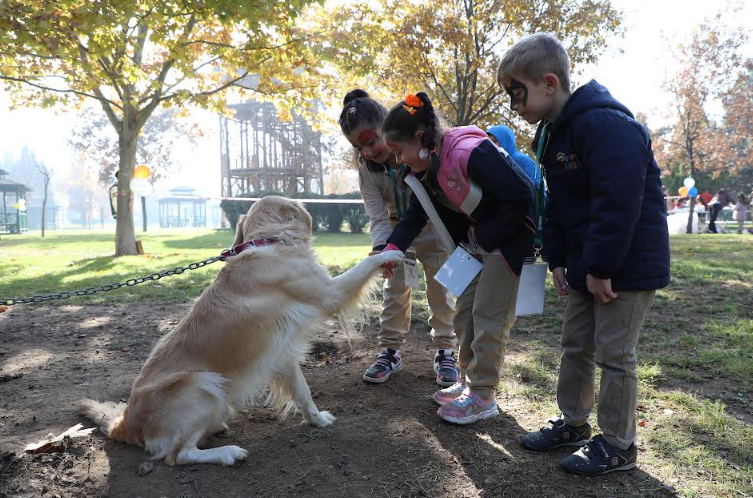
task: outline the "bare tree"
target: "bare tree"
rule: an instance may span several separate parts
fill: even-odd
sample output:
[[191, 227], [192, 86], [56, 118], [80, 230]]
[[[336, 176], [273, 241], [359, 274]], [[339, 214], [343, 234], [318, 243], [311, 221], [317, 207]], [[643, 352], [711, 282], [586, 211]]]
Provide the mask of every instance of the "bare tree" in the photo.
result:
[[46, 209], [48, 198], [49, 185], [53, 172], [43, 163], [35, 161], [35, 165], [38, 172], [42, 175], [44, 184], [44, 194], [42, 207], [41, 220], [41, 237], [44, 237], [45, 233], [46, 219]]

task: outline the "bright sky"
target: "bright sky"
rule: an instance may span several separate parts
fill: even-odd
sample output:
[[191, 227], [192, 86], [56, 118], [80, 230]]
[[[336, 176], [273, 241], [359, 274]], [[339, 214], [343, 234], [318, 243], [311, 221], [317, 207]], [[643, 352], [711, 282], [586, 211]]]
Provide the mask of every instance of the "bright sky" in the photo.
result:
[[[653, 124], [660, 120], [669, 101], [661, 86], [668, 71], [672, 66], [672, 47], [685, 40], [704, 17], [713, 16], [721, 6], [730, 2], [699, 0], [611, 0], [614, 6], [624, 11], [625, 37], [614, 41], [597, 64], [584, 70], [582, 82], [595, 78], [610, 89], [613, 95], [635, 112], [643, 112], [649, 116], [649, 123]], [[66, 175], [75, 157], [67, 142], [70, 130], [75, 123], [74, 116], [48, 110], [28, 109], [8, 110], [8, 96], [0, 91], [0, 158], [7, 153], [18, 155], [25, 143], [48, 165]], [[191, 116], [204, 128], [205, 135], [195, 151], [175, 151], [185, 164], [181, 174], [157, 185], [158, 189], [166, 189], [179, 185], [191, 186], [206, 195], [220, 195], [218, 117], [209, 113], [198, 111]], [[740, 21], [753, 19], [753, 2], [747, 1], [743, 10], [737, 17]], [[753, 56], [753, 48], [749, 44], [747, 52]]]

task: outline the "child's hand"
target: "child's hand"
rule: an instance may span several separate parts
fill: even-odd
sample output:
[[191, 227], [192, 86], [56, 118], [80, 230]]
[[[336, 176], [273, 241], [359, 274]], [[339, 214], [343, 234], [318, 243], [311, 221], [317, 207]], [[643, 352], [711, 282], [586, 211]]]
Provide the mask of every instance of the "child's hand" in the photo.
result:
[[[381, 278], [388, 279], [395, 275], [393, 270], [395, 265], [394, 263], [384, 263], [380, 268], [382, 269]], [[394, 250], [399, 250], [399, 248], [390, 242], [383, 250], [379, 251], [371, 251], [368, 256], [372, 256], [380, 254], [383, 252]]]
[[606, 304], [618, 297], [618, 295], [612, 291], [611, 283], [611, 279], [600, 279], [588, 274], [586, 281], [588, 290], [599, 302]]
[[569, 286], [566, 280], [565, 275], [565, 271], [563, 267], [558, 267], [552, 270], [553, 279], [553, 283], [557, 291], [560, 296], [564, 296], [568, 295]]

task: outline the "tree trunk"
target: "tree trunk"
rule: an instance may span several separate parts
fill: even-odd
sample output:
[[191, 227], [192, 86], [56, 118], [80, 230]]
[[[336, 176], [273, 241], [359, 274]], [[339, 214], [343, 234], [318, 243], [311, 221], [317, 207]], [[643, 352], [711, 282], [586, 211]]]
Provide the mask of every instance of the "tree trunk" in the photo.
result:
[[116, 230], [116, 247], [115, 256], [132, 255], [137, 255], [134, 228], [134, 224], [132, 207], [133, 195], [130, 190], [130, 182], [133, 176], [136, 156], [137, 132], [130, 127], [124, 118], [123, 128], [119, 131], [119, 151], [120, 157], [118, 175], [118, 188]]
[[43, 238], [45, 235], [46, 210], [48, 195], [49, 176], [46, 175], [44, 181], [44, 195], [42, 208], [41, 223], [41, 237]]
[[144, 196], [141, 196], [142, 217], [143, 225], [143, 232], [147, 232], [147, 221], [146, 204], [146, 200]]
[[[689, 213], [686, 231], [686, 234], [692, 234], [693, 220], [694, 215], [695, 211], [695, 207], [696, 197], [694, 196], [692, 197], [688, 196], [689, 200], [688, 203], [689, 209]], [[690, 177], [695, 179], [695, 174], [694, 159], [691, 153], [690, 158]]]

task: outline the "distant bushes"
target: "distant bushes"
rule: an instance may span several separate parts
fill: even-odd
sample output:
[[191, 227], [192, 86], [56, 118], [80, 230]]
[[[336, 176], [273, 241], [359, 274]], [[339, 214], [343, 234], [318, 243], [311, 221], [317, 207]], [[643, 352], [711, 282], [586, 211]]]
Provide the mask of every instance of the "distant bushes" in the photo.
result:
[[[369, 220], [363, 204], [313, 203], [305, 203], [306, 208], [312, 217], [314, 232], [323, 229], [332, 233], [341, 233], [343, 223], [347, 222], [351, 233], [362, 233]], [[222, 200], [220, 206], [234, 230], [240, 216], [247, 212], [253, 201]], [[324, 196], [310, 193], [298, 193], [287, 196], [291, 198], [328, 199], [360, 199], [361, 195], [357, 191], [345, 194], [329, 194]], [[268, 191], [245, 194], [239, 197], [264, 197], [268, 195], [284, 195], [278, 192]]]

